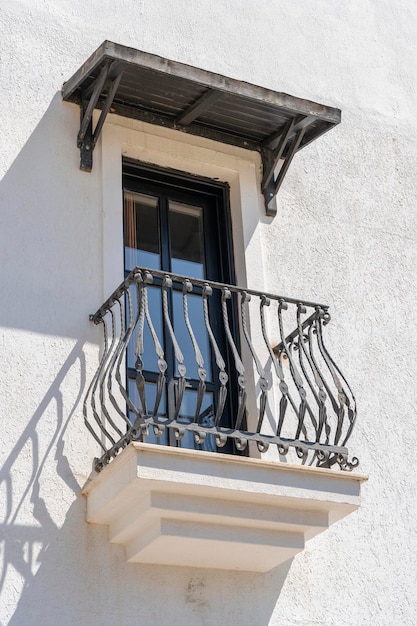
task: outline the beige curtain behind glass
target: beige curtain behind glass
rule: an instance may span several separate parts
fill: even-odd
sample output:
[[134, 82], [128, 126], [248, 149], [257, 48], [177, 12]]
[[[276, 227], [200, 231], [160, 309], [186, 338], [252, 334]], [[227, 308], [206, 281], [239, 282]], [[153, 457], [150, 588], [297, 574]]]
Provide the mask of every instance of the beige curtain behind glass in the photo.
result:
[[136, 211], [134, 194], [124, 191], [124, 223], [125, 227], [124, 232], [124, 243], [125, 247], [136, 249], [137, 247], [136, 217]]

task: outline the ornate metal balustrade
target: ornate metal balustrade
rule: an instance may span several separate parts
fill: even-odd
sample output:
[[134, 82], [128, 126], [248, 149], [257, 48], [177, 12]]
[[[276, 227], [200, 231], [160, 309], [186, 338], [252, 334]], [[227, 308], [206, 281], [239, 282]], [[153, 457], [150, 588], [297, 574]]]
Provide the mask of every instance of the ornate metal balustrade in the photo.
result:
[[[277, 460], [297, 460], [301, 463], [326, 467], [337, 465], [344, 470], [350, 470], [359, 464], [356, 458], [349, 460], [346, 445], [356, 421], [356, 403], [348, 383], [325, 346], [323, 332], [330, 319], [327, 306], [152, 270], [136, 268], [90, 319], [104, 328], [104, 347], [98, 369], [88, 389], [84, 403], [84, 422], [104, 453], [96, 462], [98, 472], [132, 440], [157, 441], [217, 451], [232, 441], [234, 449], [242, 453], [250, 446], [256, 446], [262, 454], [273, 447], [277, 452]], [[155, 366], [147, 365], [153, 357]], [[185, 399], [191, 389], [193, 394]]]

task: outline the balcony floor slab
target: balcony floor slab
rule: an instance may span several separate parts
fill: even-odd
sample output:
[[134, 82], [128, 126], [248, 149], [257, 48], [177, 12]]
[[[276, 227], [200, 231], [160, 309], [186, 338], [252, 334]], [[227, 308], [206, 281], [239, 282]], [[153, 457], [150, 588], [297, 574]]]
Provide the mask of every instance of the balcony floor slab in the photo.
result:
[[88, 480], [83, 492], [87, 499], [87, 522], [109, 525], [109, 541], [125, 546], [127, 560], [134, 562], [264, 572], [274, 568], [303, 549], [306, 540], [323, 531], [331, 524], [356, 510], [360, 503], [360, 485], [367, 478], [360, 474], [310, 467], [134, 442], [97, 475]]

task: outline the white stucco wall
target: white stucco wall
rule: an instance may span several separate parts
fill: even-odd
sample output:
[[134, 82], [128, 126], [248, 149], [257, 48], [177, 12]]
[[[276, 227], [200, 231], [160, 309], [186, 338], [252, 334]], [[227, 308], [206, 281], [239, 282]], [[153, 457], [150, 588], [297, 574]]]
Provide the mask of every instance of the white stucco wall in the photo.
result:
[[[342, 4], [328, 1], [204, 0], [121, 0], [117, 3], [106, 0], [3, 0], [0, 7], [0, 412], [1, 522], [0, 625], [192, 624], [293, 625], [417, 624], [417, 489], [413, 474], [415, 465], [416, 293], [417, 167], [416, 163], [417, 7], [414, 1], [363, 0]], [[170, 147], [168, 158], [184, 162], [193, 155], [214, 171], [216, 164], [234, 181], [235, 240], [246, 255], [246, 265], [238, 257], [238, 274], [250, 285], [262, 275], [268, 290], [329, 303], [332, 314], [328, 340], [358, 399], [359, 421], [350, 445], [370, 479], [364, 486], [362, 508], [315, 539], [292, 561], [266, 575], [127, 565], [121, 548], [108, 543], [105, 529], [85, 525], [85, 503], [80, 493], [97, 450], [82, 421], [82, 396], [97, 364], [99, 331], [88, 324], [88, 315], [102, 302], [116, 266], [103, 247], [112, 237], [110, 193], [118, 193], [107, 177], [120, 144], [133, 155], [144, 147], [163, 164], [165, 143], [174, 133], [109, 118], [91, 175], [79, 171], [75, 141], [79, 120], [78, 107], [61, 102], [60, 87], [104, 39], [110, 40], [276, 90], [341, 107], [343, 123], [296, 156], [278, 197], [278, 214], [273, 222], [248, 206], [261, 200], [251, 184], [260, 174], [257, 156], [194, 138], [182, 138], [189, 147]], [[246, 207], [239, 222], [238, 201]]]

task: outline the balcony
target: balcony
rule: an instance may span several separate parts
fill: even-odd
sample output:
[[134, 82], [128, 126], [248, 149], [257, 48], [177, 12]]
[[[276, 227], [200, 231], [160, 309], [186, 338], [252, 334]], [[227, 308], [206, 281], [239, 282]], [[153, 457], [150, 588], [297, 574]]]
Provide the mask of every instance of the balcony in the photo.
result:
[[356, 422], [356, 401], [344, 376], [325, 346], [324, 329], [330, 322], [328, 306], [147, 269], [135, 268], [90, 320], [103, 326], [104, 344], [99, 366], [85, 396], [84, 423], [102, 451], [95, 463], [96, 474], [83, 490], [87, 498], [87, 521], [109, 525], [111, 541], [123, 544], [129, 561], [260, 571], [267, 571], [304, 549], [305, 541], [359, 506], [360, 484], [366, 477], [349, 471], [358, 466], [358, 460], [349, 456], [347, 443]]

